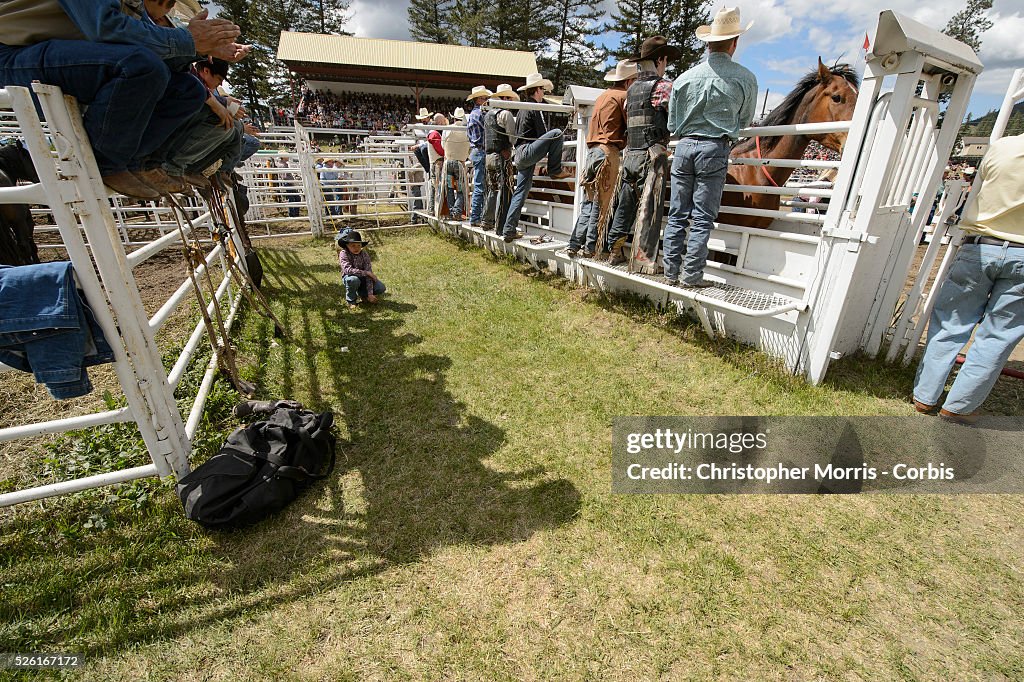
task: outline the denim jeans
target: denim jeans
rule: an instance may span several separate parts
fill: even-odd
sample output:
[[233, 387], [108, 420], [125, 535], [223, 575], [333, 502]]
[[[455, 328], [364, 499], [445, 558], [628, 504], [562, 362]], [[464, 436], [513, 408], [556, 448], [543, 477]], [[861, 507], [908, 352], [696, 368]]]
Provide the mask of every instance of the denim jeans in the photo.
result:
[[368, 299], [368, 283], [372, 281], [373, 285], [373, 292], [376, 297], [386, 292], [386, 286], [379, 280], [373, 281], [368, 277], [356, 275], [347, 275], [342, 277], [346, 292], [346, 301], [349, 303], [356, 303], [359, 298]]
[[486, 155], [483, 150], [474, 148], [471, 152], [470, 156], [473, 170], [470, 221], [473, 224], [481, 223], [483, 218], [486, 190], [486, 183], [485, 179], [486, 175]]
[[937, 405], [958, 354], [974, 332], [974, 338], [962, 366], [942, 407], [955, 414], [969, 414], [978, 409], [987, 397], [1011, 353], [1024, 336], [1024, 246], [1014, 246], [1008, 247], [985, 244], [966, 244], [960, 248], [946, 281], [941, 285], [929, 323], [927, 344], [915, 378], [914, 399], [929, 405]]
[[246, 133], [242, 137], [242, 143], [241, 154], [239, 158], [239, 163], [243, 162], [248, 159], [260, 149], [262, 144], [259, 138]]
[[600, 231], [600, 220], [603, 212], [606, 221], [620, 158], [617, 149], [611, 148], [611, 158], [602, 146], [596, 145], [589, 149], [583, 176], [584, 199], [581, 205], [580, 213], [569, 240], [568, 250], [577, 251], [582, 246], [586, 252], [595, 253]]
[[535, 168], [542, 158], [547, 157], [547, 167], [549, 176], [561, 171], [563, 143], [563, 134], [561, 130], [549, 130], [538, 139], [516, 147], [514, 158], [514, 163], [516, 170], [516, 184], [511, 199], [503, 231], [505, 236], [513, 235], [517, 232], [521, 213], [531, 186]]
[[503, 229], [509, 206], [511, 195], [508, 185], [510, 163], [499, 153], [489, 153], [486, 158], [486, 168], [487, 190], [483, 215], [483, 226], [487, 229]]
[[614, 202], [615, 207], [607, 236], [606, 247], [609, 251], [617, 241], [629, 237], [633, 230], [640, 198], [650, 165], [650, 157], [647, 149], [635, 150], [626, 149], [622, 157], [618, 192]]
[[104, 175], [141, 167], [143, 158], [155, 150], [187, 119], [200, 110], [207, 96], [206, 89], [198, 79], [187, 73], [171, 73], [161, 60], [149, 49], [139, 46], [63, 40], [50, 40], [26, 47], [0, 46], [0, 84], [29, 87], [34, 79], [60, 87], [65, 94], [76, 97], [81, 105], [88, 105], [83, 115], [85, 130], [89, 136], [100, 172]]
[[731, 145], [729, 139], [682, 138], [677, 142], [671, 172], [671, 195], [669, 215], [664, 235], [664, 269], [667, 279], [678, 279], [684, 253], [682, 280], [687, 283], [695, 283], [702, 279], [708, 253], [707, 246], [719, 209], [728, 167], [728, 158]]
[[461, 161], [446, 161], [444, 183], [447, 198], [448, 210], [448, 217], [454, 220], [461, 219], [464, 209], [466, 175], [465, 164]]

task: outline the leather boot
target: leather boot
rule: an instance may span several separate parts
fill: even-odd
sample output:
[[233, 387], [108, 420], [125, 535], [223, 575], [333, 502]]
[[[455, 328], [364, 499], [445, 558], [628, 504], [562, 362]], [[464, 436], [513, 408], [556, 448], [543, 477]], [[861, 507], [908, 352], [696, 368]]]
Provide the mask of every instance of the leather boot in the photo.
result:
[[157, 199], [161, 194], [156, 190], [144, 183], [129, 171], [126, 170], [102, 176], [105, 186], [119, 193], [132, 198], [143, 199]]

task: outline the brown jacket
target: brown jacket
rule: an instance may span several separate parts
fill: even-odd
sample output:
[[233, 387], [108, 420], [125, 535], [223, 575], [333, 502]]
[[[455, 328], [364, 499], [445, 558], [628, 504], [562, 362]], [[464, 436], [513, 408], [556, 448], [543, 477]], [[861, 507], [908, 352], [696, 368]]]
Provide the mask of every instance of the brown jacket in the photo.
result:
[[626, 120], [625, 113], [626, 89], [612, 88], [604, 91], [596, 100], [586, 140], [587, 145], [604, 144], [615, 147], [621, 150], [626, 146]]

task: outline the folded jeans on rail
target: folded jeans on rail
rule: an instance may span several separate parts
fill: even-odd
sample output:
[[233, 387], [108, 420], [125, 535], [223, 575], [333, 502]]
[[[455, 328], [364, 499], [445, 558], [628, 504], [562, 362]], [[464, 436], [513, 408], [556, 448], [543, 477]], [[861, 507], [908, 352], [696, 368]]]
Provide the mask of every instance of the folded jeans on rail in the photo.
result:
[[71, 262], [54, 262], [27, 266], [0, 266], [0, 362], [18, 370], [32, 373], [37, 382], [44, 383], [53, 398], [64, 399], [85, 395], [93, 389], [85, 367], [114, 361], [114, 355], [91, 311], [75, 286]]

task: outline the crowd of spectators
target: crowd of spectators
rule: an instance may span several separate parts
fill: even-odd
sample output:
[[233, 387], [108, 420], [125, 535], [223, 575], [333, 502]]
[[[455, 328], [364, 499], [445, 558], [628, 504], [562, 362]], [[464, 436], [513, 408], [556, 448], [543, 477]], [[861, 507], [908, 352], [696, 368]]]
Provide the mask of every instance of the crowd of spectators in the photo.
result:
[[[296, 108], [296, 118], [311, 126], [319, 127], [364, 130], [375, 132], [398, 132], [405, 124], [413, 122], [417, 111], [415, 98], [411, 95], [395, 95], [364, 93], [339, 93], [303, 88], [299, 103]], [[427, 108], [431, 112], [450, 112], [466, 103], [457, 99], [440, 99], [422, 96], [419, 106]]]

